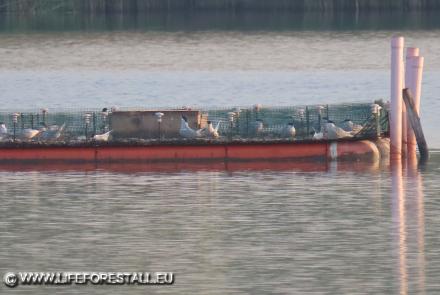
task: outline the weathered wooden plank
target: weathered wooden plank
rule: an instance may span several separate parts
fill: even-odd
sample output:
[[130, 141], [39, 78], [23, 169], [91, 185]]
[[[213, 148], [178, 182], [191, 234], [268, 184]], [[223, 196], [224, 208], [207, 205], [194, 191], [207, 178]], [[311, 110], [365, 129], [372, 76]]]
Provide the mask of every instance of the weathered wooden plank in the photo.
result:
[[165, 138], [176, 138], [180, 137], [179, 132], [182, 115], [186, 115], [190, 127], [194, 129], [204, 128], [207, 123], [207, 118], [202, 114], [200, 110], [185, 110], [156, 110], [134, 111], [115, 111], [111, 113], [109, 118], [111, 123], [110, 129], [113, 130], [112, 136], [117, 139], [128, 138], [142, 138], [146, 139], [159, 137], [159, 127], [156, 115], [155, 114], [160, 111], [164, 114], [160, 127], [161, 136]]
[[407, 109], [407, 113], [409, 121], [414, 132], [418, 146], [420, 154], [420, 161], [426, 161], [429, 157], [429, 152], [428, 148], [421, 125], [420, 118], [416, 112], [414, 103], [412, 95], [410, 89], [406, 88], [403, 91], [403, 99]]

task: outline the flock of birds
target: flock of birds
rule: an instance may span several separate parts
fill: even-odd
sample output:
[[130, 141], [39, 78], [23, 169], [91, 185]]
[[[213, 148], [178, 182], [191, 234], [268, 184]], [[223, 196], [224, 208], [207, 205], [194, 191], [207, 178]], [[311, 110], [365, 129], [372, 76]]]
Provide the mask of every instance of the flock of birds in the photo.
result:
[[[354, 123], [349, 119], [344, 120], [338, 127], [333, 121], [323, 118], [323, 125], [318, 133], [313, 127], [312, 130], [312, 138], [316, 140], [327, 139], [333, 140], [343, 138], [349, 138], [354, 136], [360, 132], [364, 126]], [[206, 127], [196, 130], [190, 128], [186, 117], [182, 116], [179, 134], [184, 138], [192, 139], [199, 138], [219, 138], [219, 132], [220, 120], [214, 129], [212, 122], [208, 121]], [[257, 119], [254, 125], [253, 134], [259, 137], [270, 136], [279, 136], [283, 138], [294, 138], [296, 135], [296, 130], [293, 122], [289, 122], [285, 126], [277, 128], [265, 128], [264, 125], [263, 120]]]
[[[0, 122], [0, 141], [8, 140], [13, 139], [17, 139], [23, 141], [39, 141], [52, 142], [60, 139], [65, 131], [66, 124], [65, 123], [60, 126], [58, 125], [51, 125], [49, 126], [43, 122], [40, 123], [38, 129], [28, 128], [20, 129], [16, 130], [15, 134], [9, 130], [4, 122]], [[112, 130], [103, 134], [97, 134], [92, 137], [94, 141], [108, 141], [112, 132]]]
[[52, 141], [56, 140], [60, 138], [65, 128], [65, 124], [60, 126], [56, 125], [51, 125], [49, 126], [42, 122], [39, 124], [39, 128], [37, 129], [28, 128], [16, 130], [15, 134], [10, 132], [4, 122], [0, 122], [0, 140], [7, 140], [11, 138], [15, 138], [21, 140], [36, 140], [34, 139], [45, 141]]
[[264, 125], [263, 120], [259, 119], [257, 119], [254, 125], [255, 127], [253, 134], [254, 135], [258, 137], [271, 136], [279, 136], [285, 138], [294, 138], [296, 135], [296, 130], [292, 121], [286, 124], [288, 125], [276, 128], [265, 128]]
[[[10, 132], [4, 122], [0, 122], [0, 140], [7, 140], [13, 137], [17, 139], [25, 141], [30, 140], [46, 141], [51, 142], [59, 139], [65, 129], [66, 124], [47, 126], [43, 121], [38, 129], [33, 129], [29, 128], [17, 130], [14, 134]], [[354, 123], [349, 119], [344, 120], [338, 127], [333, 121], [324, 118], [323, 123], [318, 132], [312, 127], [311, 137], [315, 140], [328, 139], [332, 140], [336, 139], [353, 137], [363, 129], [363, 126]], [[219, 130], [221, 121], [218, 122], [214, 128], [212, 121], [208, 121], [206, 127], [196, 130], [193, 129], [189, 126], [187, 117], [182, 116], [179, 132], [180, 136], [188, 139], [205, 138], [214, 139], [220, 137]], [[253, 130], [254, 135], [258, 137], [273, 136], [279, 136], [283, 138], [295, 138], [297, 132], [293, 122], [289, 122], [284, 126], [277, 128], [265, 128], [262, 119], [256, 119]], [[91, 138], [95, 141], [105, 142], [110, 140], [113, 131], [111, 130], [105, 133], [95, 135]]]
[[215, 128], [213, 126], [212, 122], [210, 121], [207, 122], [207, 126], [203, 128], [196, 130], [193, 129], [189, 126], [187, 117], [183, 116], [182, 116], [181, 120], [181, 124], [180, 128], [179, 133], [183, 138], [193, 139], [198, 138], [218, 138], [219, 136], [219, 132], [218, 132], [220, 125], [221, 121], [218, 122]]
[[364, 126], [357, 124], [353, 123], [350, 119], [346, 119], [342, 122], [341, 122], [340, 126], [337, 126], [334, 121], [329, 120], [325, 117], [323, 120], [323, 125], [320, 132], [318, 132], [312, 127], [312, 138], [315, 140], [327, 139], [332, 140], [344, 138], [351, 138], [361, 132]]

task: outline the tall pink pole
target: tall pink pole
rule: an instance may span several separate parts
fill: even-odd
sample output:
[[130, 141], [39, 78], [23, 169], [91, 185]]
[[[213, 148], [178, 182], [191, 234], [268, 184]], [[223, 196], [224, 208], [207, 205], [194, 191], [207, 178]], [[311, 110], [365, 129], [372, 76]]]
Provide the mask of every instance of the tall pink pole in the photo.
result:
[[[403, 88], [409, 88], [413, 93], [413, 89], [411, 87], [412, 72], [411, 67], [411, 58], [419, 55], [419, 48], [409, 47], [411, 48], [407, 48], [406, 55], [406, 66], [403, 66], [405, 75], [404, 73], [405, 78]], [[402, 105], [402, 154], [405, 158], [407, 155], [407, 138], [409, 123], [408, 123], [406, 107], [404, 103]]]
[[[410, 63], [411, 69], [410, 67], [411, 77], [410, 83], [408, 86], [413, 94], [414, 104], [416, 113], [420, 116], [421, 87], [423, 72], [424, 62], [424, 58], [419, 56], [415, 56], [410, 59]], [[411, 126], [407, 126], [408, 140], [407, 138], [408, 152], [408, 156], [414, 158], [416, 157], [416, 146], [417, 144], [415, 136]]]
[[390, 153], [391, 159], [401, 158], [402, 148], [402, 109], [403, 69], [403, 57], [404, 37], [393, 37], [391, 41], [391, 94], [390, 101], [391, 99], [390, 122]]

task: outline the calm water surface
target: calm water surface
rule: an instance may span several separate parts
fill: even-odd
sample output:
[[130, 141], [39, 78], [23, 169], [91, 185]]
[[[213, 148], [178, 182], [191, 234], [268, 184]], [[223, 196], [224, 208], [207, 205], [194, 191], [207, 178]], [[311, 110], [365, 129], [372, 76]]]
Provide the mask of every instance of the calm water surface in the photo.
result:
[[[411, 169], [394, 171], [378, 164], [349, 164], [313, 165], [265, 164], [266, 169], [256, 170], [250, 164], [208, 167], [196, 169], [185, 166], [125, 168], [121, 166], [105, 167], [97, 171], [67, 170], [63, 172], [50, 167], [43, 173], [40, 167], [28, 168], [32, 171], [11, 171], [12, 167], [2, 167], [0, 174], [2, 201], [0, 212], [0, 272], [25, 270], [44, 271], [70, 270], [105, 271], [173, 271], [176, 275], [175, 285], [167, 287], [59, 287], [63, 294], [105, 294], [109, 292], [131, 294], [159, 293], [186, 294], [301, 294], [305, 293], [358, 294], [435, 294], [440, 290], [438, 275], [440, 271], [440, 238], [439, 198], [440, 154], [435, 153], [430, 164], [421, 171]], [[19, 294], [45, 294], [54, 288], [21, 286], [14, 290]]]
[[[440, 239], [439, 197], [440, 155], [435, 152], [429, 165], [422, 170], [407, 169], [400, 172], [378, 165], [300, 165], [264, 163], [259, 166], [225, 164], [197, 167], [187, 165], [94, 167], [0, 167], [0, 272], [13, 271], [172, 271], [176, 273], [176, 284], [170, 287], [62, 287], [55, 290], [64, 294], [143, 294], [147, 293], [192, 294], [301, 294], [305, 293], [356, 294], [437, 294], [440, 290]], [[250, 105], [257, 103], [272, 105], [366, 101], [388, 97], [389, 38], [394, 34], [403, 33], [409, 45], [419, 46], [426, 59], [422, 104], [422, 120], [430, 147], [440, 147], [440, 136], [438, 132], [440, 56], [440, 30], [399, 32], [389, 31], [202, 32], [102, 32], [0, 33], [0, 110], [19, 110], [46, 107], [50, 109], [115, 106]], [[23, 294], [47, 294], [55, 288], [21, 287], [9, 291], [1, 284], [0, 293]]]

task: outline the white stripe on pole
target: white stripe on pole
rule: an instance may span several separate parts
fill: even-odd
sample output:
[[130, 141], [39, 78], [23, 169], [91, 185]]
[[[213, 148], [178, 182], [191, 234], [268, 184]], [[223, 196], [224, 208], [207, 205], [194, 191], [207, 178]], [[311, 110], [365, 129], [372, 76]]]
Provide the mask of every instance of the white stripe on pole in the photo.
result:
[[403, 75], [403, 57], [404, 37], [393, 37], [391, 41], [391, 91], [390, 130], [390, 139], [391, 143], [390, 150], [391, 159], [401, 157], [402, 147], [402, 103]]

